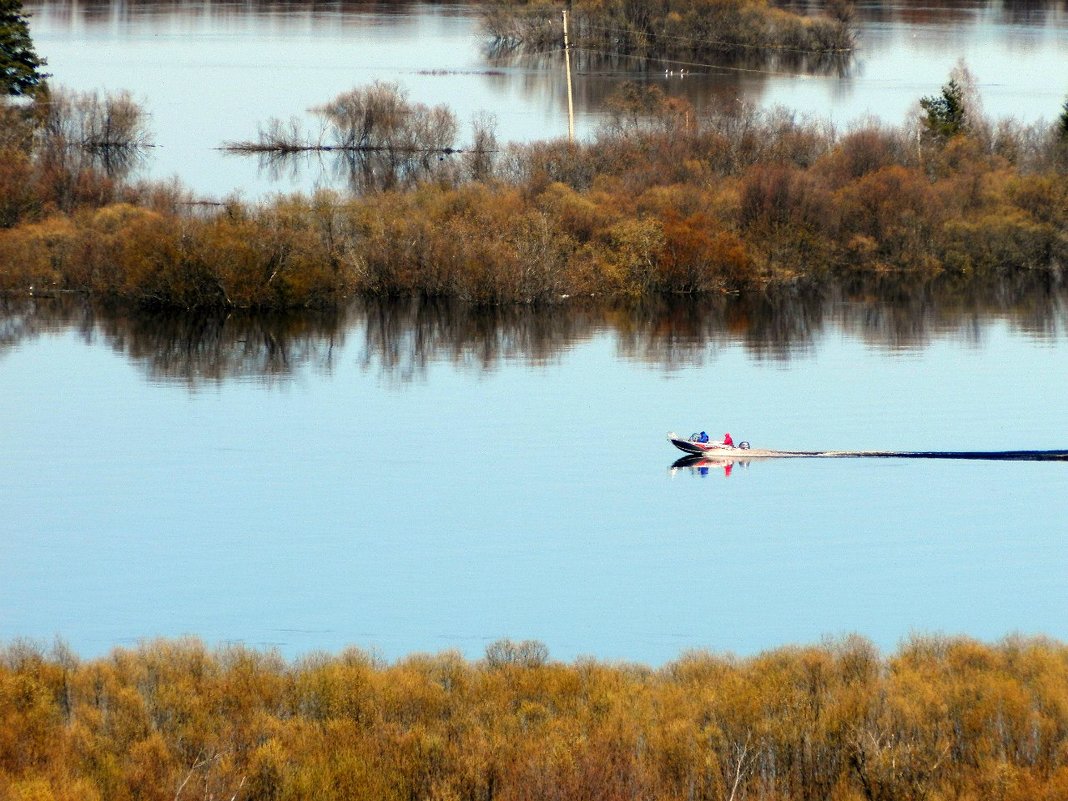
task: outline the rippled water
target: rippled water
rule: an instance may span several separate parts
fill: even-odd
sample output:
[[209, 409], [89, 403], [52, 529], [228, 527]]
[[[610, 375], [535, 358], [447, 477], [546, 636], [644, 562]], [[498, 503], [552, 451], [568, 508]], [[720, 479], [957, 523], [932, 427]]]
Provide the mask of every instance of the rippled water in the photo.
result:
[[474, 310], [438, 303], [369, 304], [324, 317], [229, 318], [145, 317], [52, 303], [6, 307], [0, 319], [0, 478], [5, 508], [0, 539], [0, 639], [61, 636], [87, 656], [146, 637], [192, 633], [210, 640], [277, 646], [288, 655], [355, 644], [392, 656], [455, 647], [473, 657], [498, 636], [541, 639], [558, 659], [581, 655], [660, 663], [693, 646], [742, 652], [858, 631], [888, 649], [915, 629], [995, 638], [1016, 631], [1068, 638], [1068, 464], [852, 460], [760, 462], [731, 469], [678, 470], [665, 431], [706, 429], [772, 448], [975, 449], [1068, 448], [1068, 315], [1063, 297], [998, 305], [915, 299], [907, 305], [851, 301], [764, 300], [651, 306], [636, 309]]
[[[190, 2], [56, 2], [27, 4], [35, 43], [58, 84], [80, 90], [129, 88], [149, 109], [158, 147], [149, 154], [140, 174], [155, 178], [177, 176], [203, 196], [217, 197], [236, 192], [249, 196], [345, 183], [345, 170], [330, 159], [292, 160], [282, 165], [262, 165], [255, 157], [227, 155], [216, 149], [226, 142], [253, 139], [268, 119], [297, 117], [314, 127], [308, 110], [351, 88], [378, 80], [397, 81], [415, 101], [452, 107], [464, 126], [459, 145], [469, 142], [470, 119], [483, 111], [495, 115], [501, 141], [525, 141], [566, 136], [566, 91], [560, 53], [521, 59], [488, 59], [475, 8], [463, 5]], [[940, 9], [913, 3], [859, 5], [858, 55], [847, 67], [824, 74], [792, 74], [779, 70], [691, 64], [686, 78], [662, 75], [670, 63], [641, 71], [625, 58], [609, 64], [578, 52], [575, 85], [578, 134], [587, 135], [602, 121], [605, 99], [624, 80], [649, 80], [690, 100], [697, 108], [741, 97], [767, 107], [777, 104], [845, 126], [871, 115], [899, 125], [922, 96], [936, 94], [960, 58], [976, 76], [986, 112], [997, 118], [1013, 116], [1026, 123], [1056, 118], [1068, 90], [1068, 12], [1062, 4], [1001, 4], [964, 2]]]

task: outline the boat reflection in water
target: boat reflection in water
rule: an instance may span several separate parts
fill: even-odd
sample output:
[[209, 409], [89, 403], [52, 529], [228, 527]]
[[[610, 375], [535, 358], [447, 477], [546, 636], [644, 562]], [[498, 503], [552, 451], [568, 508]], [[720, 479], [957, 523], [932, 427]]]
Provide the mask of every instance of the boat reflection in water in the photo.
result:
[[724, 478], [729, 478], [735, 465], [740, 465], [743, 469], [748, 469], [751, 460], [735, 455], [722, 456], [688, 455], [676, 460], [669, 469], [672, 477], [684, 469], [695, 475], [707, 477], [711, 469], [723, 468]]

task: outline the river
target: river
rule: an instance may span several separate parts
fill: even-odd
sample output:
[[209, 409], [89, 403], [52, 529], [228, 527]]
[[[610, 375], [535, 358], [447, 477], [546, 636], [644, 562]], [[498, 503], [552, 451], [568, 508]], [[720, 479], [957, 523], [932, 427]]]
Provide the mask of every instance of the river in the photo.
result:
[[666, 432], [726, 431], [759, 447], [795, 449], [996, 450], [1068, 448], [1068, 306], [1063, 296], [1028, 293], [993, 304], [915, 295], [910, 300], [738, 298], [614, 309], [575, 307], [478, 311], [438, 301], [367, 302], [327, 315], [244, 317], [142, 316], [52, 300], [7, 304], [0, 315], [0, 485], [4, 502], [0, 541], [0, 640], [61, 637], [86, 657], [156, 636], [198, 635], [211, 643], [240, 642], [292, 656], [356, 644], [386, 657], [454, 648], [476, 658], [494, 638], [539, 639], [561, 660], [582, 656], [660, 664], [693, 647], [742, 653], [857, 631], [888, 651], [914, 631], [995, 639], [1013, 632], [1068, 637], [1068, 463], [877, 460], [777, 460], [708, 469], [677, 467]]
[[[300, 654], [354, 644], [387, 657], [453, 648], [475, 658], [496, 637], [541, 639], [557, 659], [585, 656], [660, 664], [691, 647], [743, 653], [857, 631], [887, 650], [916, 630], [995, 638], [1018, 631], [1068, 638], [1068, 463], [845, 460], [780, 460], [720, 467], [678, 467], [665, 433], [701, 430], [781, 449], [1002, 450], [1068, 448], [1068, 322], [1063, 294], [998, 289], [978, 300], [913, 291], [651, 303], [637, 308], [472, 309], [435, 301], [366, 302], [326, 315], [200, 317], [122, 313], [70, 299], [7, 303], [0, 311], [0, 640], [61, 637], [87, 657], [149, 637], [189, 635]], [[136, 177], [179, 179], [201, 197], [262, 194], [345, 184], [328, 161], [273, 168], [216, 149], [225, 141], [251, 138], [270, 117], [289, 119], [345, 90], [377, 79], [397, 81], [419, 102], [448, 104], [465, 120], [489, 110], [503, 142], [558, 137], [567, 130], [560, 58], [488, 59], [472, 8], [445, 4], [30, 3], [34, 41], [58, 84], [80, 90], [129, 88], [148, 108], [156, 141]], [[603, 118], [603, 99], [625, 79], [653, 80], [697, 105], [741, 99], [818, 116], [844, 128], [872, 114], [899, 125], [922, 96], [936, 93], [960, 57], [975, 74], [988, 115], [1052, 120], [1064, 99], [1068, 21], [1063, 5], [961, 3], [941, 9], [916, 4], [860, 5], [859, 53], [848, 69], [830, 74], [747, 73], [716, 68], [678, 78], [578, 60], [576, 88], [580, 136], [589, 136]]]

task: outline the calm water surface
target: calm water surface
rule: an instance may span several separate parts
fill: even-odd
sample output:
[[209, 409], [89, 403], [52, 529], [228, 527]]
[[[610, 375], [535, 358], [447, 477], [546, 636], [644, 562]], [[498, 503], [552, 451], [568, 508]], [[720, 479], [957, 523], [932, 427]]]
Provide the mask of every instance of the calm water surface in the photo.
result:
[[1068, 463], [780, 460], [721, 470], [675, 470], [665, 431], [726, 430], [759, 446], [802, 449], [1040, 449], [1068, 447], [1068, 314], [1063, 300], [998, 310], [860, 304], [683, 306], [620, 312], [585, 310], [471, 312], [460, 307], [413, 303], [356, 307], [332, 318], [144, 319], [70, 307], [9, 307], [0, 317], [0, 459], [0, 639], [63, 637], [86, 656], [160, 634], [279, 647], [287, 656], [356, 644], [392, 656], [454, 647], [473, 657], [501, 636], [542, 639], [558, 659], [583, 655], [661, 663], [694, 646], [742, 653], [856, 631], [889, 649], [912, 631], [962, 633], [991, 640], [1014, 631], [1068, 637]]
[[[176, 176], [206, 198], [238, 192], [247, 197], [345, 183], [344, 170], [329, 159], [291, 161], [281, 168], [261, 166], [255, 157], [227, 155], [217, 149], [225, 142], [255, 139], [259, 127], [270, 119], [298, 117], [310, 128], [317, 124], [307, 110], [351, 88], [377, 80], [398, 81], [417, 102], [449, 105], [463, 124], [459, 145], [468, 143], [470, 120], [484, 111], [496, 117], [502, 142], [538, 140], [566, 135], [566, 91], [561, 53], [522, 59], [488, 59], [473, 6], [447, 5], [331, 3], [311, 7], [298, 4], [209, 2], [28, 2], [33, 38], [56, 83], [78, 90], [130, 90], [150, 110], [157, 147], [148, 154], [140, 174], [156, 179]], [[846, 126], [873, 115], [894, 126], [902, 123], [921, 97], [937, 93], [959, 59], [964, 59], [976, 78], [986, 112], [994, 118], [1013, 117], [1025, 123], [1055, 119], [1068, 91], [1068, 11], [1063, 4], [954, 3], [948, 9], [901, 1], [877, 6], [860, 4], [858, 51], [851, 64], [827, 74], [793, 74], [779, 68], [740, 70], [721, 65], [690, 65], [687, 78], [664, 77], [662, 64], [644, 73], [626, 58], [608, 66], [577, 53], [575, 88], [578, 134], [589, 135], [603, 119], [604, 100], [623, 80], [646, 79], [690, 100], [698, 108], [742, 98], [766, 107], [777, 105]]]
[[[474, 657], [499, 636], [542, 639], [559, 659], [579, 655], [660, 663], [693, 646], [742, 652], [858, 631], [888, 649], [914, 629], [996, 638], [1017, 631], [1068, 638], [1068, 465], [1059, 463], [786, 461], [708, 470], [675, 469], [666, 431], [726, 430], [759, 446], [795, 449], [1039, 449], [1068, 447], [1068, 329], [1063, 298], [991, 308], [962, 303], [814, 303], [798, 300], [630, 310], [503, 310], [490, 314], [432, 304], [368, 304], [329, 318], [141, 318], [69, 306], [5, 307], [0, 317], [0, 639], [61, 636], [87, 656], [158, 634], [276, 646], [289, 655], [356, 644], [391, 656], [455, 647]], [[463, 121], [490, 110], [503, 140], [541, 139], [564, 133], [566, 103], [558, 56], [503, 62], [485, 58], [474, 12], [466, 6], [283, 6], [193, 3], [33, 4], [32, 32], [56, 82], [77, 89], [131, 89], [149, 108], [157, 141], [140, 174], [179, 178], [204, 197], [304, 189], [340, 181], [329, 162], [282, 173], [214, 149], [225, 141], [250, 138], [269, 117], [288, 118], [357, 85], [380, 79], [399, 81], [416, 101], [451, 105]], [[745, 73], [709, 68], [684, 80], [647, 77], [701, 105], [737, 97], [823, 116], [842, 126], [873, 113], [896, 125], [922, 95], [935, 93], [960, 56], [975, 73], [989, 114], [1051, 120], [1064, 99], [1068, 69], [1068, 19], [1063, 6], [964, 5], [945, 11], [910, 5], [863, 9], [860, 49], [852, 67], [835, 75]], [[635, 72], [580, 61], [576, 87], [582, 135], [597, 127], [606, 95]]]

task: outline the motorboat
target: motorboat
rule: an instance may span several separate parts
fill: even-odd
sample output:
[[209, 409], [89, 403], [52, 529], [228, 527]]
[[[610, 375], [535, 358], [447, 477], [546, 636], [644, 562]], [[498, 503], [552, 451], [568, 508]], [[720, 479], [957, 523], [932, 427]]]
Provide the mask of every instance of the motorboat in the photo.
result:
[[794, 450], [773, 450], [758, 448], [751, 448], [748, 442], [743, 441], [733, 445], [720, 440], [703, 440], [700, 435], [694, 434], [687, 438], [672, 432], [667, 435], [669, 440], [674, 446], [688, 455], [710, 459], [739, 461], [757, 459], [802, 458], [895, 458], [1017, 461], [1068, 461], [1068, 450], [967, 451], [927, 451], [837, 450], [808, 451]]
[[745, 441], [734, 444], [727, 444], [721, 440], [715, 440], [701, 441], [698, 434], [693, 434], [686, 439], [671, 431], [668, 435], [669, 441], [677, 448], [687, 454], [699, 456], [728, 456], [740, 454], [750, 450], [750, 444]]

